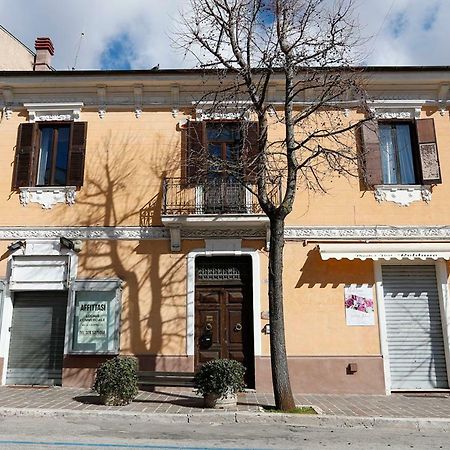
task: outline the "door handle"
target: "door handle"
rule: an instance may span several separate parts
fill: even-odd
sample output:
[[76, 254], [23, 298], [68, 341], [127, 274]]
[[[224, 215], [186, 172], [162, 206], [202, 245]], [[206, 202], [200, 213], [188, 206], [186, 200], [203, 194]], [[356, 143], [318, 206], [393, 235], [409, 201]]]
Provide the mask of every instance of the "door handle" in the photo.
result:
[[234, 328], [235, 331], [240, 331], [242, 330], [242, 326], [241, 323], [237, 323]]

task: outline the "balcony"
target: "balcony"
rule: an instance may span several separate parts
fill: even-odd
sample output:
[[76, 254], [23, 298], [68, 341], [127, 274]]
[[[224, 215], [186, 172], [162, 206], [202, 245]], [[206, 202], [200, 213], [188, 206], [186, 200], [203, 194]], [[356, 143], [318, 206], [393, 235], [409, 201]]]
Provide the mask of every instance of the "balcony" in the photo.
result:
[[[268, 218], [263, 212], [256, 197], [244, 185], [230, 179], [217, 178], [193, 183], [183, 178], [165, 178], [163, 185], [162, 223], [171, 229], [172, 249], [177, 248], [177, 241], [179, 244], [182, 229], [190, 228], [192, 233], [192, 229], [215, 229], [214, 235], [220, 236], [222, 226], [224, 238], [233, 235], [233, 230], [242, 229], [252, 230], [254, 236], [258, 235], [264, 238], [268, 224]], [[270, 194], [275, 201], [281, 193], [278, 185], [271, 185]], [[249, 189], [256, 190], [256, 184], [248, 184]]]

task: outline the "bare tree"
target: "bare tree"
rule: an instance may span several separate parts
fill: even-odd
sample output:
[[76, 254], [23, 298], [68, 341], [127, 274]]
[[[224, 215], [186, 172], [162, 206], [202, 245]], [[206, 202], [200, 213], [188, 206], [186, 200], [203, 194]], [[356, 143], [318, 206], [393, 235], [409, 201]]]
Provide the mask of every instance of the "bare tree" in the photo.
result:
[[[197, 59], [199, 67], [204, 68], [207, 75], [213, 75], [216, 87], [206, 92], [200, 103], [207, 105], [210, 111], [242, 111], [242, 118], [252, 116], [257, 122], [257, 153], [246, 152], [244, 144], [239, 162], [222, 161], [214, 166], [217, 170], [226, 171], [253, 192], [270, 221], [269, 278], [270, 341], [272, 376], [276, 407], [282, 410], [289, 410], [295, 406], [290, 385], [286, 352], [283, 310], [283, 256], [285, 219], [292, 210], [298, 187], [326, 192], [326, 180], [332, 175], [351, 176], [357, 173], [357, 156], [353, 130], [361, 123], [348, 117], [349, 108], [364, 108], [364, 91], [362, 87], [362, 70], [355, 69], [356, 51], [360, 42], [352, 0], [190, 0], [190, 9], [182, 15], [182, 31], [177, 37], [178, 45]], [[279, 139], [268, 134], [276, 122], [282, 131]], [[254, 187], [248, 183], [248, 166], [257, 174]], [[278, 198], [272, 194], [273, 184], [281, 182], [281, 194]], [[241, 131], [248, 137], [251, 132], [248, 128]]]

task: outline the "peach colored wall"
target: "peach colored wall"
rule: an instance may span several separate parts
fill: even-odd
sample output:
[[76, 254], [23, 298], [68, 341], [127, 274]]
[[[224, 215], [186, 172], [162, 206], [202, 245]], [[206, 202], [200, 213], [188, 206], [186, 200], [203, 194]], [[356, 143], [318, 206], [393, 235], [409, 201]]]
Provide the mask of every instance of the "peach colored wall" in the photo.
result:
[[[143, 112], [140, 119], [136, 119], [132, 111], [108, 111], [104, 118], [100, 119], [97, 112], [84, 110], [81, 117], [88, 125], [85, 185], [78, 194], [76, 206], [58, 205], [49, 211], [43, 211], [39, 205], [31, 204], [24, 208], [19, 203], [17, 193], [11, 193], [11, 184], [15, 145], [19, 123], [26, 120], [27, 112], [14, 113], [12, 119], [0, 121], [0, 168], [4, 175], [0, 181], [0, 226], [9, 225], [139, 225], [145, 221], [147, 225], [160, 225], [160, 214], [162, 197], [161, 180], [166, 175], [180, 174], [182, 132], [176, 130], [178, 122], [184, 116], [180, 114], [175, 120], [169, 111]], [[361, 190], [359, 179], [334, 178], [325, 183], [327, 194], [311, 193], [300, 184], [294, 210], [287, 218], [287, 225], [362, 225], [366, 224], [393, 225], [409, 225], [414, 224], [437, 225], [446, 223], [447, 199], [450, 194], [450, 184], [446, 182], [450, 164], [450, 154], [444, 150], [450, 143], [450, 125], [447, 116], [441, 116], [435, 109], [422, 110], [422, 117], [432, 117], [435, 121], [442, 175], [444, 183], [434, 187], [432, 201], [428, 204], [422, 201], [413, 203], [407, 208], [388, 202], [376, 203], [372, 192]], [[281, 126], [272, 127], [270, 137], [274, 139], [282, 132]], [[355, 139], [351, 136], [349, 143], [355, 147]], [[349, 120], [357, 118], [350, 115]]]
[[167, 112], [144, 113], [138, 121], [132, 112], [109, 111], [104, 119], [100, 119], [97, 112], [82, 112], [82, 120], [88, 122], [86, 158], [84, 185], [77, 195], [76, 205], [69, 207], [64, 204], [55, 205], [52, 209], [43, 211], [39, 204], [30, 204], [26, 207], [21, 206], [16, 192], [12, 193], [11, 188], [15, 148], [19, 123], [26, 119], [26, 111], [19, 115], [15, 113], [10, 120], [0, 121], [0, 168], [5, 171], [5, 176], [0, 179], [0, 226], [9, 225], [36, 225], [87, 226], [91, 225], [110, 226], [140, 225], [145, 220], [145, 225], [161, 225], [160, 219], [162, 188], [162, 178], [166, 175], [174, 174], [180, 165], [180, 132], [176, 130], [177, 121]]
[[183, 253], [171, 253], [169, 240], [157, 241], [89, 241], [85, 243], [79, 257], [78, 278], [94, 278], [117, 277], [125, 281], [122, 296], [121, 335], [121, 353], [146, 354], [184, 355], [186, 350], [186, 253], [194, 248], [203, 247], [203, 241], [183, 241]]
[[326, 194], [312, 194], [299, 187], [293, 212], [287, 219], [287, 225], [436, 225], [448, 223], [447, 212], [447, 200], [450, 193], [450, 154], [446, 150], [450, 143], [450, 124], [448, 114], [442, 117], [436, 109], [422, 110], [421, 118], [434, 118], [441, 171], [443, 183], [432, 187], [432, 199], [429, 204], [422, 201], [414, 202], [407, 207], [390, 202], [377, 203], [372, 192], [361, 188], [359, 178], [352, 178], [348, 179], [335, 177], [325, 182]]
[[[301, 242], [287, 242], [285, 246], [285, 256], [284, 289], [285, 301], [284, 306], [287, 348], [288, 354], [294, 356], [303, 356], [380, 355], [380, 345], [377, 321], [377, 311], [375, 308], [375, 326], [347, 326], [345, 318], [344, 297], [344, 284], [374, 284], [373, 261], [322, 260], [314, 245], [303, 246]], [[262, 343], [263, 355], [269, 355], [269, 336], [262, 335]], [[262, 290], [267, 290], [266, 271], [262, 278]], [[267, 265], [267, 256], [265, 253], [261, 259], [262, 270]], [[266, 299], [261, 306], [268, 311]]]

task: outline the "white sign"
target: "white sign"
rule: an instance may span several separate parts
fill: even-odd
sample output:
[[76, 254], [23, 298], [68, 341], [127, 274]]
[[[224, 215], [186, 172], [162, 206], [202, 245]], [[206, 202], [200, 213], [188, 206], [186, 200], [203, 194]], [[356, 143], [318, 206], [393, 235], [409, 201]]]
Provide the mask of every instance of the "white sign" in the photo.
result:
[[349, 285], [344, 288], [346, 323], [349, 326], [370, 326], [375, 324], [373, 290], [371, 286], [365, 285]]
[[107, 337], [108, 312], [106, 300], [101, 302], [79, 302], [78, 307], [78, 330], [77, 343], [82, 344], [90, 344], [95, 343], [101, 345]]

